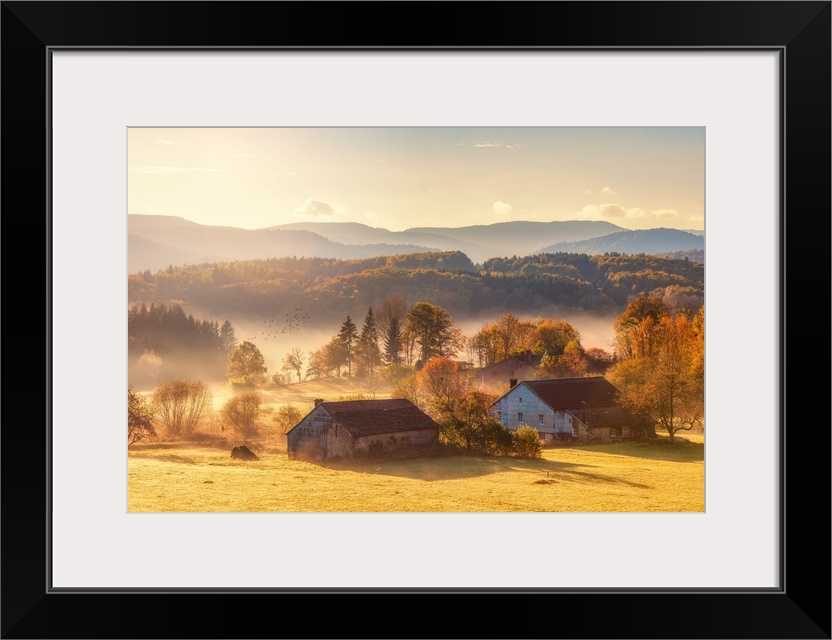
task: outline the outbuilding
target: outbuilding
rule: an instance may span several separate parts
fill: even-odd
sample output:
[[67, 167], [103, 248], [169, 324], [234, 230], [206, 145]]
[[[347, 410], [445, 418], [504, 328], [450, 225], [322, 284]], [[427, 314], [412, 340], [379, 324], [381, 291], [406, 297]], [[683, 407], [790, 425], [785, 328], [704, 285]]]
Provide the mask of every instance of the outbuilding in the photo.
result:
[[400, 456], [425, 455], [438, 441], [439, 426], [427, 415], [407, 399], [386, 399], [382, 400], [325, 401], [316, 399], [314, 408], [296, 425], [287, 434], [287, 448], [289, 457], [321, 461], [336, 457], [385, 457], [395, 453]]

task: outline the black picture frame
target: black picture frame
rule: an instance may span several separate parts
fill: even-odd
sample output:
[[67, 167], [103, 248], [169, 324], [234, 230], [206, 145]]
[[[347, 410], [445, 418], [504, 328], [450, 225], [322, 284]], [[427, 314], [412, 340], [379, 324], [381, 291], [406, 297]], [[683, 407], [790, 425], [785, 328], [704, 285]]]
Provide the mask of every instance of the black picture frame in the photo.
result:
[[[830, 168], [830, 2], [485, 2], [481, 3], [243, 2], [2, 2], [2, 192], [4, 320], [2, 466], [1, 615], [3, 638], [447, 637], [586, 638], [830, 638], [830, 422], [829, 418]], [[782, 498], [780, 588], [768, 590], [579, 590], [552, 593], [540, 590], [313, 590], [288, 592], [209, 590], [204, 592], [52, 591], [48, 575], [51, 381], [49, 111], [50, 51], [67, 47], [87, 49], [168, 48], [203, 50], [218, 48], [424, 48], [485, 50], [497, 48], [776, 50], [781, 60], [781, 279], [780, 486]], [[738, 259], [753, 260], [753, 254], [738, 248]], [[786, 393], [791, 370], [792, 394]]]

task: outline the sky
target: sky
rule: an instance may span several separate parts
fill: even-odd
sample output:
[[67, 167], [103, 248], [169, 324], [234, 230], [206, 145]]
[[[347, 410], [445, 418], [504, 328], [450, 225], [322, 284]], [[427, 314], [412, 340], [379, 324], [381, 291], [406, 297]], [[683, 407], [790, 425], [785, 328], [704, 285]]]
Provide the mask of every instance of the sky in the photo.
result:
[[128, 213], [178, 216], [200, 224], [257, 229], [298, 222], [356, 222], [395, 231], [424, 226], [454, 227], [512, 221], [604, 220], [628, 229], [667, 228], [704, 230], [705, 129], [700, 127], [600, 128], [509, 127], [500, 128], [429, 127], [357, 128], [129, 128], [128, 133]]

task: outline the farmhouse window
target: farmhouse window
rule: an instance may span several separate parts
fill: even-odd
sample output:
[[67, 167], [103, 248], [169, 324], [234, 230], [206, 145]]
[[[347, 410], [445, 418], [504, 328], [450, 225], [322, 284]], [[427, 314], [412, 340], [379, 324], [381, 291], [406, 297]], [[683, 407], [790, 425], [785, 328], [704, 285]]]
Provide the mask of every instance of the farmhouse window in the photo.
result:
[[544, 424], [544, 414], [539, 414], [539, 422], [540, 426], [543, 426]]
[[523, 413], [521, 412], [519, 413], [518, 414], [518, 421], [522, 423], [523, 421]]
[[502, 422], [502, 411], [497, 411], [497, 420], [501, 422]]
[[612, 427], [611, 430], [611, 435], [619, 437], [622, 436], [622, 428], [620, 427]]
[[522, 397], [519, 397], [518, 402], [521, 403], [522, 403], [523, 399]]

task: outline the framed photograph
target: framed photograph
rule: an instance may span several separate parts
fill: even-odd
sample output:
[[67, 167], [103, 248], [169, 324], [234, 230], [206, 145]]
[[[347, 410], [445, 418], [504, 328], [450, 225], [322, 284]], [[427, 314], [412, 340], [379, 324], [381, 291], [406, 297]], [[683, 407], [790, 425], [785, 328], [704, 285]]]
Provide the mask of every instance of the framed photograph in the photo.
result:
[[[830, 638], [829, 418], [813, 399], [828, 397], [828, 376], [810, 372], [808, 353], [828, 354], [828, 317], [830, 212], [830, 2], [653, 3], [75, 3], [3, 2], [5, 317], [12, 332], [24, 308], [31, 340], [7, 340], [3, 478], [2, 637], [407, 637]], [[370, 497], [345, 509], [341, 458], [415, 450], [428, 442], [436, 415], [380, 374], [382, 364], [429, 370], [441, 359], [484, 377], [500, 358], [474, 349], [476, 334], [514, 308], [530, 332], [558, 319], [509, 286], [505, 306], [456, 285], [503, 269], [551, 274], [577, 266], [523, 261], [533, 255], [642, 255], [671, 249], [588, 249], [538, 238], [465, 236], [462, 229], [575, 221], [608, 225], [610, 232], [664, 230], [702, 238], [703, 284], [682, 270], [657, 285], [667, 300], [699, 300], [686, 321], [704, 326], [704, 413], [687, 417], [708, 424], [695, 455], [667, 469], [630, 452], [626, 470], [583, 461], [529, 461], [512, 456], [501, 491], [548, 493], [548, 508], [515, 499], [467, 508], [468, 495], [432, 494], [441, 485], [399, 475], [365, 475]], [[124, 442], [124, 388], [141, 381], [144, 400], [164, 403], [154, 372], [174, 361], [129, 324], [146, 315], [141, 294], [165, 280], [165, 307], [226, 344], [220, 376], [236, 393], [213, 399], [218, 422], [198, 435], [262, 457], [263, 471], [219, 506], [204, 497], [250, 462], [142, 445], [141, 420], [129, 457]], [[535, 421], [537, 447], [562, 433], [587, 440], [628, 438], [606, 405], [558, 405], [544, 386], [587, 375], [615, 336], [610, 321], [605, 337], [553, 351], [520, 341], [501, 355], [524, 358], [488, 403], [489, 417], [516, 431]], [[353, 279], [336, 260], [368, 260], [397, 255], [410, 282], [425, 271], [435, 277], [429, 311], [466, 319], [456, 352], [423, 337], [375, 358], [367, 345], [310, 373], [312, 356], [348, 327], [339, 300], [354, 299], [355, 344], [393, 290], [363, 295], [377, 281]], [[437, 616], [420, 616], [399, 632], [320, 613], [322, 605], [339, 612], [345, 595], [367, 605], [454, 605], [535, 602], [538, 612], [449, 622], [437, 633]], [[256, 300], [284, 285], [273, 273], [233, 285], [235, 261], [260, 260], [255, 229], [292, 236], [279, 259], [330, 260], [301, 295], [279, 289], [292, 308], [256, 310]], [[290, 389], [303, 411], [288, 420], [280, 445], [247, 433], [242, 399], [256, 396], [276, 426]], [[268, 486], [287, 479], [286, 455], [323, 461], [332, 483], [301, 489], [314, 472], [270, 502]], [[593, 305], [640, 297], [648, 271], [632, 263], [606, 288], [582, 293]], [[211, 272], [187, 271], [219, 311], [200, 317], [189, 289], [177, 284], [187, 265], [214, 264]], [[242, 345], [264, 359], [256, 374], [227, 366]], [[346, 238], [343, 225], [326, 238], [324, 222], [373, 229], [374, 240]], [[408, 28], [394, 37], [370, 25], [406, 12]], [[820, 281], [823, 314], [794, 293]], [[201, 228], [200, 235], [158, 229], [173, 217]], [[377, 501], [393, 489], [416, 507], [408, 510]], [[580, 491], [609, 486], [579, 506], [574, 478], [588, 479]], [[474, 295], [491, 316], [476, 317], [460, 298]], [[517, 389], [544, 403], [526, 417]], [[167, 611], [180, 627], [163, 629], [153, 611]], [[312, 231], [329, 250], [303, 246]], [[43, 339], [38, 355], [14, 347]], [[169, 439], [188, 426], [164, 422]], [[315, 628], [293, 626], [292, 617], [315, 621]], [[787, 323], [787, 291], [793, 298], [792, 324]], [[523, 489], [508, 484], [526, 472]]]

